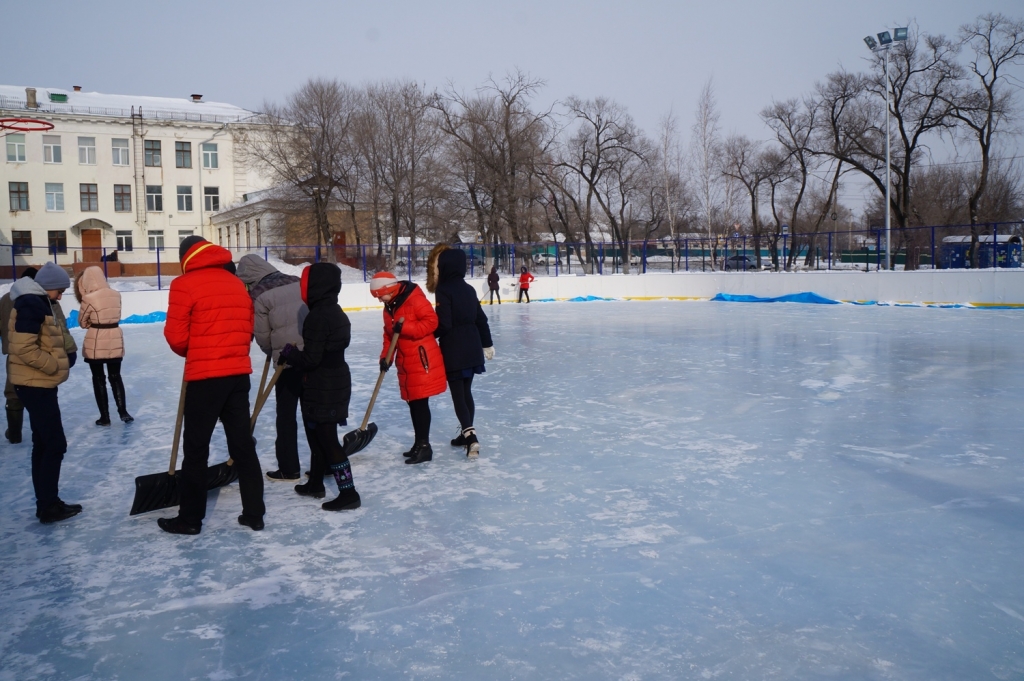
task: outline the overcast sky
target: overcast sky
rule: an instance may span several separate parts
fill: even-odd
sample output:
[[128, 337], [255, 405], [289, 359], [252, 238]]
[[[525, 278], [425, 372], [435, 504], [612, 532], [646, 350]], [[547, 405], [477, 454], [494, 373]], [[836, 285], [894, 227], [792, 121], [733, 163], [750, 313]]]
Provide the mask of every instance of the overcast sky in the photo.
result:
[[772, 100], [799, 96], [840, 64], [855, 70], [866, 67], [863, 36], [915, 21], [923, 31], [949, 34], [984, 11], [1024, 16], [1021, 0], [983, 0], [976, 5], [962, 0], [860, 1], [792, 0], [785, 2], [711, 0], [698, 2], [524, 0], [496, 3], [482, 0], [345, 2], [208, 0], [167, 3], [109, 0], [73, 2], [10, 2], [3, 11], [4, 56], [0, 66], [3, 84], [69, 88], [73, 85], [106, 93], [188, 97], [191, 93], [257, 110], [264, 100], [280, 100], [310, 76], [336, 77], [357, 84], [384, 79], [410, 78], [435, 89], [450, 83], [469, 92], [491, 77], [500, 78], [515, 67], [546, 81], [537, 103], [546, 105], [571, 95], [609, 97], [626, 106], [641, 126], [654, 136], [660, 119], [674, 109], [687, 135], [700, 88], [713, 75], [724, 133], [739, 132], [758, 138], [768, 137], [757, 113]]

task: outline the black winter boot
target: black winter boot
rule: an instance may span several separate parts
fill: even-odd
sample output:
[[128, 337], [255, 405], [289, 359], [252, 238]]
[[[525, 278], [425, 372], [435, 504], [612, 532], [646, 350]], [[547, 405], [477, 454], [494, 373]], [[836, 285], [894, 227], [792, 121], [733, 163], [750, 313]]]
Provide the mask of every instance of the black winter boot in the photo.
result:
[[111, 389], [119, 416], [122, 421], [126, 423], [130, 423], [135, 420], [128, 412], [126, 408], [126, 398], [124, 385], [120, 374], [110, 377]]
[[349, 461], [346, 459], [340, 463], [332, 465], [331, 469], [339, 489], [339, 496], [335, 499], [322, 505], [323, 510], [332, 511], [349, 510], [359, 508], [361, 504], [360, 496], [355, 489]]
[[462, 447], [466, 446], [466, 443], [463, 431], [460, 426], [459, 432], [456, 438], [452, 439], [450, 443], [452, 447]]
[[320, 499], [326, 497], [326, 489], [323, 481], [326, 470], [326, 463], [318, 450], [311, 444], [311, 464], [309, 473], [309, 477], [306, 483], [297, 485], [294, 488], [299, 495]]
[[421, 441], [415, 444], [409, 458], [406, 459], [405, 464], [416, 464], [432, 461], [432, 449], [429, 442]]
[[462, 432], [468, 458], [473, 459], [479, 458], [480, 446], [476, 435], [474, 427], [469, 427]]
[[93, 375], [93, 382], [94, 394], [100, 413], [100, 417], [95, 423], [99, 426], [109, 426], [111, 423], [109, 417], [109, 405], [105, 378], [101, 375]]
[[82, 511], [82, 506], [77, 504], [67, 504], [58, 498], [55, 502], [45, 509], [37, 510], [36, 516], [41, 523], [48, 524], [68, 519], [76, 515]]
[[17, 444], [22, 442], [22, 433], [24, 409], [18, 409], [6, 408], [7, 422], [7, 429], [5, 432], [5, 436], [11, 444]]

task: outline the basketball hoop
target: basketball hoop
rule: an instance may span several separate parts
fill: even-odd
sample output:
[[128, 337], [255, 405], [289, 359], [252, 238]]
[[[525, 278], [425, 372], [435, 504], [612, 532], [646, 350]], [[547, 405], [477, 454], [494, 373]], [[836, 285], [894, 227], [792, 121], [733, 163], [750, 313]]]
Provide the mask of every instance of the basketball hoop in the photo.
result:
[[0, 130], [8, 130], [18, 132], [40, 132], [54, 129], [54, 124], [43, 120], [24, 118], [0, 118]]

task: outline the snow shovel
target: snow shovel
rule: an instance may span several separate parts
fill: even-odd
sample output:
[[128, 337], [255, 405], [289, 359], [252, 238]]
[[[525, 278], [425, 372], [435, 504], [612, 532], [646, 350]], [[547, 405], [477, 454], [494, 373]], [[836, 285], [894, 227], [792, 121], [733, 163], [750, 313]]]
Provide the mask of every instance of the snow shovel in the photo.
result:
[[175, 473], [180, 435], [182, 429], [185, 394], [187, 383], [183, 379], [181, 387], [170, 460], [169, 471], [136, 477], [135, 481], [136, 491], [130, 516], [179, 505], [180, 499], [180, 491]]
[[[258, 415], [267, 401], [281, 374], [286, 367], [284, 364], [279, 364], [275, 369], [275, 371], [270, 381], [265, 390], [262, 379], [252, 414], [250, 426], [250, 432], [253, 433], [256, 425]], [[269, 359], [262, 378], [266, 379], [266, 370], [269, 366], [270, 361]]]
[[[368, 421], [386, 373], [385, 371], [381, 371], [378, 378], [361, 425], [359, 429], [350, 432], [345, 435], [342, 442], [342, 447], [347, 457], [362, 450], [372, 441], [378, 430], [377, 425]], [[388, 364], [392, 362], [399, 337], [399, 333], [394, 333], [386, 357]], [[400, 324], [404, 324], [404, 316], [398, 320]]]

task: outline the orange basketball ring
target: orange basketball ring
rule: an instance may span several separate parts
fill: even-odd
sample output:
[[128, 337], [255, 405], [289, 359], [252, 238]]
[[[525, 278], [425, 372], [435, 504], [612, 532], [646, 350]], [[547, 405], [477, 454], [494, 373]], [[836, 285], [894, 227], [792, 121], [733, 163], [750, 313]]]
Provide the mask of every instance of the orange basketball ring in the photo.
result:
[[54, 124], [43, 120], [24, 118], [0, 118], [0, 130], [8, 130], [20, 132], [38, 132], [50, 130], [54, 128]]

